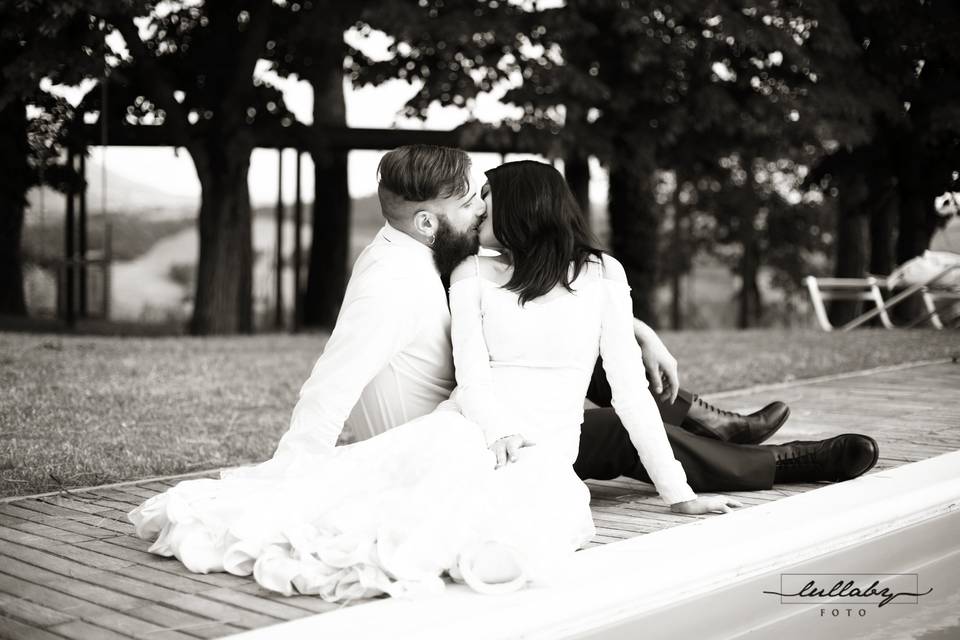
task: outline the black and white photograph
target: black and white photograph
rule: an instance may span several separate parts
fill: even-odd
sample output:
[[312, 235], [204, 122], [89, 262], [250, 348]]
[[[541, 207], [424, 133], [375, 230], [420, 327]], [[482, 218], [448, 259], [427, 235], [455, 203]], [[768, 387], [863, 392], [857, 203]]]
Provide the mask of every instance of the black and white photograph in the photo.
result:
[[946, 0], [0, 0], [0, 640], [496, 640], [960, 640], [960, 2]]

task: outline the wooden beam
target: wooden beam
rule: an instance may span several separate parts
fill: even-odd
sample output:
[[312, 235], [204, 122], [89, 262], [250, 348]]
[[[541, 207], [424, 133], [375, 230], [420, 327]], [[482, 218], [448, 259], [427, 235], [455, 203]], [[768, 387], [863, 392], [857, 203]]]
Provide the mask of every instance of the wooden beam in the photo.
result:
[[[502, 144], [476, 139], [476, 136], [466, 136], [463, 128], [448, 130], [421, 130], [387, 129], [312, 126], [296, 123], [288, 127], [278, 125], [258, 128], [253, 131], [256, 146], [264, 148], [288, 147], [310, 152], [318, 150], [386, 150], [409, 144], [427, 144], [458, 147], [477, 152], [516, 153], [539, 153], [546, 150], [521, 142], [518, 135], [505, 136]], [[172, 130], [166, 125], [157, 126], [118, 124], [110, 129], [110, 146], [178, 146], [177, 139]], [[78, 139], [91, 144], [99, 144], [100, 132], [99, 125], [84, 125], [78, 128]], [[199, 135], [200, 127], [189, 127]]]

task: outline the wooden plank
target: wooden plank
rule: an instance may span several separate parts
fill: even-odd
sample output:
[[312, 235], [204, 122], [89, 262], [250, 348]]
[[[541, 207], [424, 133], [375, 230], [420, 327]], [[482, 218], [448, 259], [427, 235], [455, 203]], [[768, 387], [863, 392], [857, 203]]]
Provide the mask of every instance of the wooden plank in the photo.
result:
[[212, 619], [195, 615], [163, 605], [158, 604], [142, 608], [135, 611], [138, 617], [163, 627], [202, 638], [218, 638], [235, 634], [243, 630], [238, 627], [234, 627]]
[[48, 631], [31, 626], [5, 616], [0, 616], [0, 638], [12, 640], [63, 640], [63, 638]]
[[593, 519], [596, 527], [601, 528], [615, 530], [626, 534], [630, 537], [634, 537], [655, 531], [665, 527], [652, 526], [647, 524], [640, 520], [632, 520], [627, 519], [611, 520], [595, 514]]
[[629, 533], [600, 526], [596, 526], [597, 535], [601, 535], [608, 538], [623, 539], [628, 539], [635, 536]]
[[129, 509], [123, 510], [108, 508], [98, 514], [102, 517], [108, 518], [127, 527], [133, 526], [128, 517]]
[[5, 574], [0, 573], [0, 592], [26, 599], [38, 604], [52, 608], [71, 616], [80, 617], [105, 611], [104, 607], [40, 585]]
[[163, 569], [170, 565], [182, 566], [175, 559], [167, 558], [147, 552], [111, 543], [107, 540], [93, 540], [86, 542], [78, 543], [77, 546], [119, 559], [127, 560], [135, 564]]
[[654, 520], [634, 515], [610, 510], [598, 509], [594, 509], [593, 514], [594, 520], [601, 519], [607, 523], [621, 523], [635, 525], [641, 525], [651, 530], [664, 528], [664, 525], [670, 526], [673, 523], [667, 523], [663, 521]]
[[599, 544], [605, 544], [613, 542], [618, 542], [623, 539], [618, 537], [613, 537], [598, 533], [590, 541]]
[[[107, 556], [70, 544], [58, 543], [51, 543], [40, 536], [33, 536], [16, 541], [0, 540], [0, 552], [10, 555], [17, 551], [14, 547], [15, 543], [32, 548], [25, 554], [19, 551], [15, 557], [29, 561], [34, 562], [33, 558], [39, 557], [38, 553], [60, 557], [75, 563], [99, 569], [117, 569], [131, 564], [130, 562]], [[0, 530], [0, 539], [8, 533]]]
[[[52, 571], [10, 558], [4, 558], [2, 571], [8, 575], [48, 587], [59, 592], [74, 596], [116, 611], [124, 611], [151, 604], [147, 601], [121, 593], [87, 582], [75, 577]], [[96, 570], [85, 566], [85, 570]]]
[[[245, 584], [249, 579], [226, 573], [197, 574], [189, 572], [183, 567], [183, 575], [187, 575], [193, 579], [208, 584], [220, 587], [236, 587]], [[152, 543], [133, 536], [116, 536], [118, 537], [106, 539], [106, 542], [131, 549], [146, 552]], [[163, 562], [169, 562], [173, 567], [174, 561], [170, 560], [164, 560]]]
[[216, 619], [244, 629], [249, 629], [276, 624], [282, 619], [250, 611], [231, 605], [204, 598], [195, 594], [182, 594], [178, 597], [166, 604], [197, 615], [211, 617]]
[[72, 640], [126, 640], [131, 637], [81, 620], [78, 620], [59, 625], [50, 628], [50, 630]]
[[179, 595], [179, 591], [111, 571], [97, 571], [83, 576], [86, 581], [94, 582], [98, 585], [138, 598], [155, 603], [161, 603], [168, 602]]
[[155, 492], [156, 493], [160, 493], [165, 491], [173, 486], [173, 485], [160, 481], [153, 481], [146, 483], [138, 484], [139, 487], [147, 489]]
[[7, 617], [15, 618], [34, 627], [44, 627], [69, 621], [77, 617], [70, 615], [11, 594], [0, 593], [0, 613]]
[[192, 640], [191, 636], [181, 632], [167, 629], [163, 627], [123, 613], [114, 611], [85, 619], [93, 624], [112, 630], [120, 634], [142, 640]]
[[[32, 566], [46, 570], [62, 576], [73, 577], [80, 577], [98, 571], [97, 567], [93, 567], [52, 554], [28, 547], [5, 541], [0, 541], [0, 555], [3, 559], [5, 572], [27, 579], [33, 579], [21, 575], [11, 570], [10, 562], [28, 563]], [[21, 572], [26, 568], [20, 567]]]
[[[333, 603], [324, 601], [320, 597], [312, 595], [298, 595], [294, 596], [284, 596], [282, 602], [305, 609], [314, 613], [322, 613], [349, 606], [347, 603]], [[236, 589], [260, 597], [276, 597], [275, 593], [267, 590], [254, 581], [249, 582], [251, 583]]]
[[116, 532], [106, 530], [59, 516], [52, 516], [20, 507], [12, 504], [3, 505], [3, 512], [12, 516], [28, 521], [52, 527], [68, 532], [75, 533], [93, 538], [103, 538], [116, 535]]
[[58, 544], [63, 543], [65, 538], [71, 542], [92, 540], [91, 538], [52, 527], [35, 522], [30, 522], [9, 516], [2, 517], [11, 521], [0, 522], [0, 539], [23, 543], [35, 539], [43, 540], [47, 544]]
[[89, 525], [96, 529], [100, 529], [122, 534], [129, 535], [133, 529], [132, 524], [124, 524], [102, 516], [89, 514], [57, 505], [35, 501], [25, 501], [18, 504], [29, 510], [49, 517], [36, 520], [46, 524], [66, 528], [67, 524], [64, 520], [77, 522]]
[[134, 484], [132, 485], [124, 485], [120, 490], [127, 494], [138, 497], [142, 500], [145, 500], [157, 495], [157, 491], [145, 487], [138, 484]]
[[217, 587], [201, 581], [192, 579], [193, 574], [189, 573], [177, 560], [170, 560], [171, 565], [179, 569], [178, 573], [169, 572], [157, 568], [138, 565], [130, 566], [117, 571], [122, 575], [151, 583], [178, 593], [200, 593]]
[[34, 500], [28, 500], [23, 503], [28, 508], [32, 504], [50, 505], [73, 510], [92, 515], [96, 515], [108, 507], [102, 507], [96, 504], [92, 504], [77, 498], [69, 498], [61, 496], [53, 496]]
[[245, 592], [222, 588], [219, 588], [203, 592], [202, 596], [221, 602], [281, 619], [286, 620], [299, 618], [310, 615], [310, 611], [278, 601], [282, 596], [276, 595], [269, 597], [259, 597]]
[[98, 501], [104, 498], [127, 505], [127, 509], [140, 505], [147, 499], [155, 495], [154, 492], [144, 491], [147, 497], [116, 488], [86, 492], [84, 495], [89, 495], [92, 500]]
[[39, 523], [21, 519], [11, 515], [0, 514], [0, 528], [12, 529], [35, 535], [39, 535], [54, 541], [61, 542], [77, 543], [92, 540], [90, 536], [84, 535], [62, 530]]

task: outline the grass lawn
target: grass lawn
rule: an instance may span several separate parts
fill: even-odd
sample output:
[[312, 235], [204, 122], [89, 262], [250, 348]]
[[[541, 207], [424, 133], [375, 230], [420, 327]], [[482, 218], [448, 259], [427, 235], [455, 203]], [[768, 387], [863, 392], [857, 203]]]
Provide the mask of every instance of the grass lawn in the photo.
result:
[[[268, 458], [287, 423], [297, 392], [322, 347], [323, 335], [270, 335], [229, 338], [153, 338], [81, 337], [0, 332], [0, 495], [16, 495], [226, 466]], [[664, 333], [663, 337], [681, 363], [681, 380], [692, 391], [703, 393], [925, 359], [960, 356], [960, 343], [955, 332], [865, 330], [847, 334], [828, 334], [811, 331], [759, 330]]]

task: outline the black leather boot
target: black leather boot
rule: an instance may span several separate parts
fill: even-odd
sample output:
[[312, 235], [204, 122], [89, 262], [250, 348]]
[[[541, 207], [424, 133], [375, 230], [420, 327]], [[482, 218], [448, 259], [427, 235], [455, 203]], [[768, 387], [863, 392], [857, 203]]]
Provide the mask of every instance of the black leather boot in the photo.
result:
[[758, 444], [768, 439], [785, 423], [790, 413], [789, 407], [781, 402], [774, 402], [751, 414], [745, 415], [720, 409], [694, 395], [687, 415], [680, 426], [694, 434], [740, 444]]
[[873, 438], [857, 434], [844, 434], [829, 439], [817, 441], [796, 441], [767, 447], [775, 452], [776, 460], [775, 483], [827, 481], [842, 481], [857, 477], [868, 471], [876, 464], [879, 453], [878, 445]]

